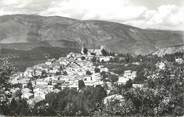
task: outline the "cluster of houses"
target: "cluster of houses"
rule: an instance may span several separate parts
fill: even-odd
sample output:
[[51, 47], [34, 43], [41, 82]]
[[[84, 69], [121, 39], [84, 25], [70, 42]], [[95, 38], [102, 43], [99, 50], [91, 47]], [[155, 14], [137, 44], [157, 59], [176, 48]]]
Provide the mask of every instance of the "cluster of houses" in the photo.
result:
[[[58, 92], [62, 89], [67, 88], [74, 88], [79, 89], [79, 81], [83, 81], [85, 85], [85, 86], [89, 86], [104, 85], [104, 81], [102, 79], [101, 72], [108, 72], [110, 73], [108, 69], [101, 65], [94, 65], [94, 64], [91, 60], [95, 57], [99, 59], [101, 58], [105, 58], [105, 60], [110, 60], [111, 56], [105, 56], [107, 57], [102, 56], [99, 52], [97, 55], [86, 54], [74, 53], [69, 53], [66, 57], [62, 57], [57, 60], [55, 59], [51, 59], [47, 61], [44, 63], [36, 65], [32, 67], [27, 68], [24, 73], [18, 73], [13, 75], [10, 80], [11, 84], [14, 86], [11, 91], [11, 92], [15, 99], [17, 95], [14, 95], [18, 90], [21, 94], [21, 98], [27, 99], [27, 102], [31, 105], [33, 105], [38, 102], [45, 99], [45, 97], [48, 93], [53, 92], [57, 93]], [[136, 76], [136, 72], [134, 71], [126, 70], [123, 76], [119, 77], [118, 84], [124, 84], [130, 79], [134, 79]]]

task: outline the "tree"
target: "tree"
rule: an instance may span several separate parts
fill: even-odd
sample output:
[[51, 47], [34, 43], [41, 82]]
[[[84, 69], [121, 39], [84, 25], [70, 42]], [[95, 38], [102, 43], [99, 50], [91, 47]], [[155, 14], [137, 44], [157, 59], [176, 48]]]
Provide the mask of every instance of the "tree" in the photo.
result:
[[132, 87], [133, 83], [134, 82], [130, 79], [126, 82], [125, 87], [126, 88], [128, 89]]
[[29, 105], [28, 105], [26, 100], [24, 99], [20, 99], [22, 100], [19, 100], [17, 107], [17, 111], [18, 115], [22, 115], [20, 116], [24, 115], [23, 116], [29, 115], [30, 111], [29, 113], [30, 109], [29, 111]]
[[47, 102], [44, 100], [42, 101], [41, 101], [35, 104], [34, 107], [34, 115], [41, 116], [48, 116], [49, 115], [48, 111], [48, 107], [46, 105]]
[[79, 80], [78, 83], [78, 85], [79, 89], [83, 89], [85, 86], [85, 84], [83, 80]]
[[102, 49], [101, 52], [103, 56], [108, 56], [108, 52], [104, 49]]
[[126, 62], [128, 63], [132, 62], [133, 57], [129, 54], [126, 54], [125, 59]]
[[92, 75], [92, 73], [88, 70], [87, 72], [86, 70], [86, 75]]
[[10, 113], [7, 114], [10, 115], [17, 116], [17, 115], [21, 116], [25, 116], [30, 114], [29, 106], [26, 101], [27, 100], [22, 99], [18, 100], [15, 100], [14, 97], [9, 105]]
[[22, 92], [20, 91], [22, 90], [17, 90], [15, 94], [15, 97], [19, 97], [20, 100], [21, 98]]
[[14, 98], [11, 100], [10, 107], [10, 115], [16, 115], [16, 110], [15, 110], [17, 107], [17, 103], [15, 99]]
[[41, 78], [43, 78], [47, 77], [47, 73], [44, 69], [41, 74]]
[[105, 106], [103, 111], [109, 115], [128, 116], [133, 115], [131, 114], [135, 113], [135, 107], [132, 101], [133, 100], [128, 99], [126, 100], [121, 101], [119, 100], [115, 100], [109, 101], [107, 105]]
[[27, 85], [27, 89], [28, 87], [32, 92], [33, 90], [33, 88], [31, 80], [30, 80]]
[[95, 56], [91, 59], [92, 62], [96, 62], [97, 60]]
[[85, 57], [83, 56], [82, 55], [81, 60], [85, 60]]
[[108, 76], [111, 82], [117, 82], [119, 78], [118, 79], [118, 75], [110, 74], [108, 75], [110, 76]]
[[3, 85], [3, 87], [6, 83], [7, 85], [10, 77], [10, 76], [14, 73], [15, 69], [11, 64], [8, 63], [3, 65], [0, 67], [0, 85]]
[[96, 67], [95, 66], [95, 70], [94, 68], [95, 73], [100, 73], [100, 69]]
[[87, 48], [83, 48], [83, 53], [86, 54], [88, 53], [88, 49]]
[[2, 110], [2, 114], [5, 114], [6, 115], [10, 113], [8, 105], [8, 98], [6, 94], [5, 96], [5, 92], [7, 89], [7, 91], [11, 88], [11, 84], [9, 82], [10, 76], [15, 72], [15, 68], [7, 61], [3, 61], [3, 63], [0, 67], [0, 93], [1, 91], [0, 95], [6, 99], [1, 100], [0, 103], [0, 107]]
[[64, 76], [68, 75], [67, 71], [63, 71], [63, 75], [66, 75]]
[[101, 85], [97, 85], [94, 90], [94, 97], [96, 102], [100, 104], [101, 103], [102, 103], [103, 98], [107, 96], [107, 94], [105, 90]]

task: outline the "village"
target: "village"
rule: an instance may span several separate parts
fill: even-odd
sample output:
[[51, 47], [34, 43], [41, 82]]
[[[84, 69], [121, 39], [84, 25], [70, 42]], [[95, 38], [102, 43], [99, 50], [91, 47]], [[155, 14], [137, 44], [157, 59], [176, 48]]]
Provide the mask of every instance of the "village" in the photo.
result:
[[[76, 53], [70, 52], [66, 57], [62, 57], [49, 59], [42, 63], [29, 67], [23, 72], [14, 72], [10, 77], [8, 81], [9, 82], [2, 86], [1, 91], [5, 92], [0, 95], [1, 106], [8, 105], [16, 105], [16, 103], [24, 103], [19, 101], [25, 101], [28, 106], [29, 113], [33, 113], [32, 111], [32, 110], [37, 111], [35, 113], [40, 113], [39, 109], [43, 106], [43, 110], [47, 111], [48, 107], [54, 106], [47, 100], [55, 96], [59, 97], [65, 94], [68, 98], [72, 95], [64, 93], [69, 91], [73, 92], [73, 97], [76, 93], [79, 97], [82, 95], [84, 96], [86, 92], [93, 95], [103, 96], [100, 100], [104, 110], [110, 109], [111, 113], [118, 113], [122, 110], [115, 109], [124, 106], [128, 105], [127, 110], [134, 102], [134, 98], [139, 98], [139, 96], [146, 99], [148, 98], [152, 100], [155, 96], [160, 96], [158, 90], [166, 92], [171, 84], [167, 83], [174, 83], [179, 87], [182, 86], [183, 80], [183, 64], [184, 66], [183, 54], [173, 55], [166, 55], [170, 57], [165, 58], [163, 56], [162, 58], [153, 56], [140, 56], [132, 58], [128, 55], [118, 55], [106, 52], [102, 46], [100, 49], [88, 49], [82, 48], [81, 52]], [[77, 103], [80, 98], [76, 98], [76, 100], [72, 98], [68, 100], [62, 97], [61, 101], [67, 100], [69, 104], [71, 100]], [[172, 101], [171, 97], [164, 96], [160, 103], [167, 101]], [[52, 102], [57, 102], [58, 98], [54, 98]], [[111, 110], [112, 104], [114, 104], [115, 110]], [[94, 99], [88, 98], [92, 101], [99, 98], [92, 98]], [[141, 95], [142, 91], [143, 91], [145, 95]], [[150, 97], [150, 93], [153, 93], [152, 97]], [[127, 101], [127, 99], [131, 99], [131, 102]], [[63, 106], [62, 103], [57, 107]], [[134, 110], [134, 107], [131, 107], [132, 111]], [[95, 94], [91, 93], [96, 90]], [[176, 83], [172, 81], [177, 80]], [[159, 86], [165, 86], [163, 87], [157, 87]], [[141, 97], [139, 101], [142, 101]], [[87, 96], [84, 98], [87, 99]], [[48, 96], [52, 96], [49, 98]]]
[[[105, 92], [110, 93], [113, 88], [112, 83], [109, 79], [114, 76], [118, 78], [115, 84], [120, 85], [125, 85], [129, 80], [133, 81], [137, 76], [137, 71], [133, 71], [129, 69], [124, 71], [122, 75], [114, 73], [102, 64], [98, 65], [94, 64], [96, 61], [106, 63], [114, 59], [114, 56], [104, 56], [102, 52], [103, 48], [98, 49], [92, 49], [86, 50], [82, 48], [81, 53], [75, 53], [71, 52], [65, 57], [61, 57], [58, 59], [50, 59], [43, 63], [29, 67], [23, 72], [19, 72], [11, 76], [10, 81], [13, 87], [5, 93], [9, 96], [9, 103], [13, 98], [18, 100], [19, 98], [26, 99], [28, 104], [32, 107], [37, 103], [43, 100], [45, 100], [45, 96], [51, 92], [56, 93], [60, 92], [63, 89], [68, 88], [72, 89], [80, 90], [79, 86], [79, 82], [84, 82], [85, 86], [90, 86], [94, 87], [98, 85], [103, 86], [107, 85], [108, 87]], [[167, 64], [162, 61], [156, 64], [157, 70], [164, 70]], [[131, 85], [135, 88], [142, 88], [145, 84], [138, 84], [134, 83]], [[180, 58], [176, 58], [176, 63], [181, 64], [184, 62]], [[152, 79], [160, 76], [157, 76], [154, 74], [147, 77]], [[139, 65], [139, 62], [133, 62], [134, 65]], [[109, 95], [106, 100], [114, 95]], [[105, 73], [105, 79], [103, 78]], [[94, 60], [95, 57], [95, 62]]]
[[[8, 93], [12, 95], [10, 99], [22, 98], [27, 100], [28, 104], [33, 106], [37, 103], [43, 100], [44, 100], [46, 95], [52, 92], [56, 93], [65, 88], [74, 88], [78, 90], [79, 90], [79, 81], [83, 81], [86, 87], [87, 86], [95, 86], [99, 85], [103, 86], [105, 83], [107, 84], [111, 84], [111, 82], [105, 82], [102, 79], [102, 72], [115, 75], [119, 78], [118, 79], [117, 84], [126, 84], [126, 82], [130, 79], [134, 79], [136, 76], [136, 71], [127, 70], [125, 71], [123, 76], [119, 76], [119, 75], [109, 71], [110, 70], [102, 65], [97, 66], [92, 62], [95, 56], [95, 59], [100, 61], [101, 62], [107, 62], [114, 58], [112, 57], [114, 56], [103, 56], [101, 52], [102, 50], [103, 49], [99, 49], [93, 50], [95, 49], [91, 50], [87, 50], [89, 51], [85, 54], [83, 49], [80, 53], [70, 53], [65, 57], [60, 57], [58, 60], [54, 59], [50, 59], [44, 63], [39, 64], [32, 67], [27, 68], [24, 72], [20, 72], [13, 75], [10, 79], [10, 83], [14, 86]], [[21, 97], [16, 96], [17, 92], [20, 92], [21, 96]], [[111, 89], [111, 85], [107, 85], [109, 86], [109, 90]]]

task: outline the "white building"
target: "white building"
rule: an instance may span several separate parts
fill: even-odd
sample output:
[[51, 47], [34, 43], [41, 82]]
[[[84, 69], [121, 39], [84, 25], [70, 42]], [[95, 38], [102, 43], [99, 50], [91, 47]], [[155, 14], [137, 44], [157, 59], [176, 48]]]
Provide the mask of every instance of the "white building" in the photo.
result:
[[143, 88], [144, 85], [142, 84], [133, 84], [132, 87], [137, 88]]
[[124, 71], [124, 72], [123, 76], [120, 76], [118, 80], [118, 84], [126, 84], [127, 81], [131, 79], [132, 80], [136, 78], [137, 74], [137, 72], [135, 71], [128, 70]]
[[110, 56], [101, 56], [98, 58], [100, 62], [108, 62], [114, 57]]
[[124, 77], [119, 77], [118, 82], [117, 80], [118, 84], [126, 84], [126, 82], [130, 79], [128, 79]]
[[33, 98], [33, 93], [27, 92], [28, 93], [23, 93], [21, 96], [21, 98], [28, 99]]
[[161, 63], [157, 63], [156, 65], [160, 70], [164, 70], [166, 66], [164, 62], [159, 62]]
[[136, 71], [126, 70], [125, 72], [124, 70], [124, 75], [123, 76], [128, 79], [134, 79], [136, 76], [137, 72]]
[[124, 97], [122, 95], [114, 94], [115, 95], [111, 95], [104, 98], [103, 102], [106, 106], [107, 105], [111, 102], [116, 101], [118, 100], [120, 103], [125, 101]]
[[33, 77], [34, 71], [34, 69], [32, 68], [27, 68], [24, 73], [24, 77], [30, 77], [28, 78]]
[[35, 91], [34, 94], [34, 98], [38, 99], [37, 98], [39, 97], [40, 98], [39, 101], [40, 101], [45, 99], [45, 95], [46, 95], [43, 91], [37, 90], [39, 91]]

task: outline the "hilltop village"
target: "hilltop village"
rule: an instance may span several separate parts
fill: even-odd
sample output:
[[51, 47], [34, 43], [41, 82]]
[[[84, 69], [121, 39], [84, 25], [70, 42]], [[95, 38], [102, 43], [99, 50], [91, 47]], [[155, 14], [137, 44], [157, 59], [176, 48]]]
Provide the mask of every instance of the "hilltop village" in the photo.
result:
[[[49, 59], [43, 63], [29, 67], [23, 72], [14, 72], [5, 64], [6, 70], [1, 69], [0, 73], [1, 77], [0, 109], [1, 113], [8, 115], [41, 115], [62, 116], [87, 115], [100, 116], [123, 115], [133, 115], [138, 116], [143, 115], [147, 116], [154, 115], [158, 116], [175, 115], [184, 115], [183, 104], [184, 106], [184, 71], [184, 53], [178, 53], [167, 55], [160, 57], [155, 55], [137, 56], [132, 56], [128, 54], [120, 54], [110, 53], [102, 47], [99, 49], [92, 49], [82, 48], [81, 52], [79, 53], [70, 52], [66, 57], [61, 57], [57, 59]], [[11, 74], [10, 77], [7, 75]]]
[[98, 85], [104, 86], [106, 84], [110, 84], [107, 86], [109, 86], [107, 91], [110, 92], [111, 87], [111, 82], [107, 80], [108, 81], [103, 81], [103, 75], [107, 75], [106, 79], [110, 79], [108, 77], [112, 77], [113, 76], [118, 78], [117, 83], [118, 84], [126, 84], [126, 82], [130, 79], [134, 79], [136, 76], [136, 71], [126, 70], [122, 76], [119, 76], [118, 74], [108, 71], [110, 70], [102, 65], [94, 65], [94, 61], [105, 62], [109, 62], [109, 61], [114, 59], [114, 57], [112, 56], [103, 56], [102, 51], [103, 53], [103, 48], [100, 49], [92, 49], [86, 50], [82, 49], [81, 53], [70, 53], [65, 57], [60, 57], [58, 60], [54, 59], [50, 59], [44, 63], [36, 65], [32, 67], [27, 68], [24, 72], [14, 74], [10, 79], [11, 85], [12, 83], [15, 87], [11, 89], [10, 94], [15, 95], [11, 98], [16, 98], [18, 97], [13, 97], [16, 95], [15, 94], [18, 90], [22, 93], [21, 98], [23, 98], [27, 100], [28, 104], [33, 106], [37, 103], [43, 100], [44, 100], [46, 95], [52, 92], [58, 93], [61, 89], [68, 88], [73, 88], [79, 90], [80, 90], [80, 85], [79, 87], [80, 82], [83, 82], [85, 86], [94, 86], [94, 87]]

